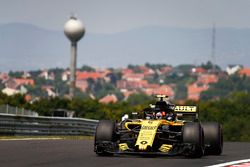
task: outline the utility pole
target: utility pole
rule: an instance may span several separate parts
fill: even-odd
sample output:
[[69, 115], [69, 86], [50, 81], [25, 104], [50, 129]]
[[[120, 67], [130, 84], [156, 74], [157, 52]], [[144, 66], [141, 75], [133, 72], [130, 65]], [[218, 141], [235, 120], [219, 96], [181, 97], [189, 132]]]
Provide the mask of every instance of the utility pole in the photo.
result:
[[216, 25], [214, 22], [212, 30], [212, 41], [211, 54], [211, 58], [212, 68], [212, 72], [215, 72], [216, 70], [216, 56], [215, 58], [216, 50]]

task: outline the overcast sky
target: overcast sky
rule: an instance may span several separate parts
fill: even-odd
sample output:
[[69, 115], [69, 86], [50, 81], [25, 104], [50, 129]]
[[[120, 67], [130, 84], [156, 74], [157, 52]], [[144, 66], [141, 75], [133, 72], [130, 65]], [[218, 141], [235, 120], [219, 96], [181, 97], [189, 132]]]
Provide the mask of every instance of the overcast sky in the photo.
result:
[[75, 13], [78, 17], [85, 25], [88, 32], [95, 33], [115, 33], [142, 27], [147, 26], [153, 26], [197, 28], [211, 27], [214, 21], [218, 27], [250, 28], [250, 0], [0, 0], [0, 24], [17, 22], [30, 23], [44, 28], [56, 30], [61, 30], [64, 24], [70, 15], [70, 13]]

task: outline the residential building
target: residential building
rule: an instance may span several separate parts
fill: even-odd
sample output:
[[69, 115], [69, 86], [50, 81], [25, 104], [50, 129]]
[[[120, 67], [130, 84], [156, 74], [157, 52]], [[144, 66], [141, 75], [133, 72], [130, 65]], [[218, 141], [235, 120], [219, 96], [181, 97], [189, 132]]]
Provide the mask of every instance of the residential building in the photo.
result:
[[52, 86], [48, 85], [44, 86], [42, 86], [42, 89], [47, 93], [48, 97], [56, 97], [57, 95], [56, 91], [53, 89], [56, 89]]
[[39, 77], [44, 78], [46, 80], [55, 80], [55, 74], [53, 72], [49, 73], [48, 70], [43, 70], [39, 75]]
[[19, 94], [20, 92], [20, 91], [15, 89], [6, 87], [6, 88], [3, 89], [2, 92], [3, 93], [9, 96], [16, 95], [14, 94]]
[[174, 69], [170, 66], [164, 66], [166, 67], [162, 67], [159, 72], [161, 73], [159, 74], [165, 74], [170, 72]]
[[196, 68], [192, 68], [191, 71], [193, 74], [202, 74], [207, 73], [207, 70], [203, 69], [205, 68], [199, 67], [194, 67]]
[[116, 103], [118, 100], [119, 99], [115, 96], [117, 95], [111, 94], [108, 95], [100, 99], [99, 102], [102, 103], [108, 104], [109, 103]]
[[154, 84], [149, 84], [145, 89], [144, 87], [143, 92], [148, 95], [152, 95], [161, 94], [167, 95], [172, 98], [174, 97], [174, 91], [172, 87], [168, 85], [162, 85]]
[[229, 65], [228, 67], [227, 65], [226, 71], [228, 75], [232, 75], [239, 71], [239, 70], [243, 68], [243, 66], [241, 65]]
[[125, 73], [122, 77], [122, 79], [129, 81], [136, 81], [134, 82], [139, 81], [140, 81], [144, 79], [144, 77], [145, 77], [143, 73]]
[[106, 75], [105, 73], [97, 72], [89, 72], [83, 71], [85, 72], [77, 71], [76, 74], [76, 80], [82, 80], [93, 79], [95, 82], [97, 79], [101, 79], [102, 78], [103, 80]]
[[239, 70], [239, 73], [242, 77], [244, 75], [248, 77], [250, 77], [250, 68], [241, 68], [243, 69]]
[[208, 84], [198, 83], [200, 82], [196, 82], [188, 86], [188, 93], [187, 91], [188, 95], [188, 99], [190, 100], [194, 100], [197, 101], [201, 98], [200, 97], [201, 92], [208, 90], [209, 86]]
[[117, 82], [117, 88], [120, 89], [139, 89], [145, 87], [146, 84], [147, 86], [148, 82], [146, 80], [134, 81], [120, 80], [118, 81]]
[[218, 82], [218, 76], [214, 74], [202, 74], [198, 77], [197, 81], [200, 83], [207, 84], [215, 83]]
[[6, 73], [1, 73], [0, 71], [0, 79], [2, 82], [3, 83], [9, 79], [9, 75]]
[[24, 79], [29, 78], [31, 77], [31, 74], [30, 73], [25, 71], [22, 76], [22, 78], [26, 78]]
[[14, 80], [17, 84], [18, 85], [29, 85], [34, 86], [35, 85], [35, 81], [32, 79], [18, 78], [14, 78]]
[[67, 70], [63, 72], [61, 76], [62, 81], [68, 81], [70, 78], [70, 71]]
[[86, 92], [87, 88], [88, 88], [88, 84], [87, 80], [76, 80], [76, 87], [80, 89], [82, 92]]
[[150, 76], [155, 74], [155, 71], [150, 68], [149, 68], [145, 66], [140, 66], [138, 67], [140, 71], [143, 71], [141, 72], [145, 75], [143, 76]]

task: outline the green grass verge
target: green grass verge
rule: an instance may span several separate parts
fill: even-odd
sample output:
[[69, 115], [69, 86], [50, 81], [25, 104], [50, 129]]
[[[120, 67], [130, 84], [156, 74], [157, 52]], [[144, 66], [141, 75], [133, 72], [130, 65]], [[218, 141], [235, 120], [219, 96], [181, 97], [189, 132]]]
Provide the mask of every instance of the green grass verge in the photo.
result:
[[17, 139], [52, 139], [50, 140], [55, 139], [73, 140], [87, 140], [94, 139], [94, 137], [92, 136], [0, 136], [0, 140]]

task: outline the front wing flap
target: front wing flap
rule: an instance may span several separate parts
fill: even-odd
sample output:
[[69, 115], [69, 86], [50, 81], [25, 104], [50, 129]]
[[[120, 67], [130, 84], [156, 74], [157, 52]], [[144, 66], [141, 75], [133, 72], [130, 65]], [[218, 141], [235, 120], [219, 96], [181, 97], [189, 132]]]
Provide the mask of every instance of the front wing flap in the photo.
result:
[[129, 148], [127, 144], [125, 143], [121, 143], [117, 145], [116, 143], [110, 143], [112, 142], [106, 143], [100, 143], [96, 145], [95, 150], [97, 153], [98, 151], [98, 147], [103, 149], [101, 150], [112, 154], [118, 154], [137, 155], [165, 155], [170, 156], [183, 155], [187, 154], [194, 149], [194, 145], [186, 143], [178, 143], [171, 145], [164, 144], [156, 151], [140, 151], [135, 149]]

